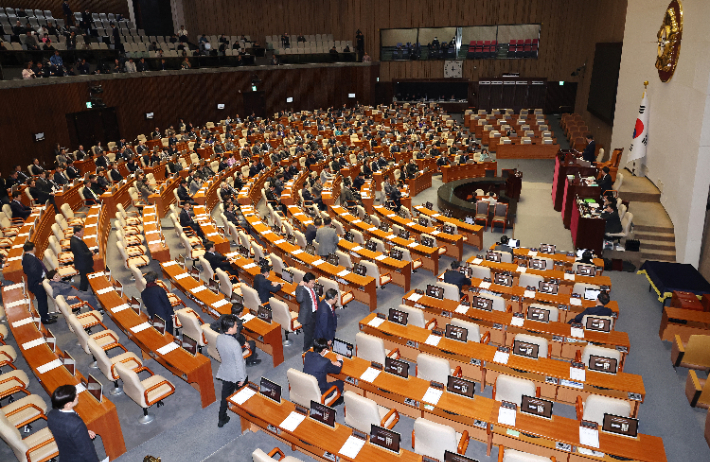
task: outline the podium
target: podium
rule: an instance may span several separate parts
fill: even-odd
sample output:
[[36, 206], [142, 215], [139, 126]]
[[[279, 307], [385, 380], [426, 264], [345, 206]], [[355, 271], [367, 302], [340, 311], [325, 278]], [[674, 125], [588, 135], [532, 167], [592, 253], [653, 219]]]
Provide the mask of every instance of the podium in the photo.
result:
[[561, 212], [563, 208], [564, 191], [567, 175], [597, 176], [597, 169], [585, 161], [577, 160], [571, 152], [560, 152], [556, 158], [552, 189], [552, 198], [555, 210]]

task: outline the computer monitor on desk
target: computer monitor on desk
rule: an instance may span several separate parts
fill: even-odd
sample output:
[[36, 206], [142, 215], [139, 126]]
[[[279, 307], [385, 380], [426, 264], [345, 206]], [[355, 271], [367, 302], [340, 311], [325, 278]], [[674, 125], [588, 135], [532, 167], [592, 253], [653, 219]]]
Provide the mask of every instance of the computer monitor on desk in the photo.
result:
[[474, 296], [472, 298], [471, 307], [472, 307], [489, 311], [492, 311], [493, 305], [493, 300], [482, 297]]
[[471, 381], [453, 376], [448, 376], [447, 391], [453, 393], [473, 398], [475, 391], [475, 383]]
[[408, 370], [409, 372], [409, 363], [387, 357], [385, 357], [385, 364], [384, 368], [385, 372], [405, 378], [409, 377]]
[[183, 333], [181, 343], [182, 348], [184, 349], [193, 356], [197, 355], [198, 347], [198, 342], [187, 335]]
[[558, 284], [551, 282], [540, 281], [539, 284], [539, 291], [542, 293], [557, 295], [558, 293], [559, 288]]
[[446, 450], [445, 453], [444, 462], [478, 462], [478, 461], [459, 454]]
[[540, 244], [539, 252], [547, 254], [552, 254], [556, 253], [556, 246], [554, 245], [544, 244]]
[[602, 426], [603, 431], [629, 437], [636, 438], [638, 433], [638, 419], [623, 417], [605, 413]]
[[388, 321], [402, 325], [407, 325], [408, 321], [408, 313], [392, 308], [389, 308]]
[[280, 404], [281, 402], [281, 386], [269, 380], [264, 377], [261, 377], [259, 389], [260, 393], [270, 399]]
[[289, 270], [283, 269], [281, 274], [281, 278], [284, 282], [289, 283], [293, 283], [293, 273]]
[[428, 284], [426, 290], [426, 296], [438, 299], [443, 300], [444, 296], [444, 288], [439, 286]]
[[445, 337], [454, 340], [466, 343], [468, 334], [468, 329], [460, 326], [456, 326], [451, 324], [447, 324], [445, 328]]
[[548, 419], [552, 419], [552, 414], [553, 402], [539, 398], [523, 395], [520, 410], [525, 413], [534, 415]]
[[335, 427], [336, 410], [324, 405], [311, 400], [311, 404], [309, 416], [312, 419], [326, 425], [330, 427]]
[[537, 359], [539, 355], [539, 345], [532, 343], [524, 342], [519, 340], [515, 340], [513, 346], [513, 354], [530, 358]]
[[495, 284], [510, 287], [513, 285], [513, 278], [511, 275], [504, 273], [495, 273], [494, 278], [494, 280]]
[[617, 371], [617, 360], [613, 358], [606, 357], [594, 355], [590, 355], [589, 362], [588, 366], [590, 370], [604, 373], [615, 374]]
[[596, 300], [601, 291], [600, 289], [591, 288], [587, 287], [589, 288], [585, 288], [584, 297], [585, 300]]
[[401, 435], [395, 432], [373, 424], [371, 426], [370, 439], [370, 443], [398, 454], [400, 453], [400, 443]]
[[352, 358], [354, 347], [351, 343], [349, 343], [337, 338], [335, 338], [332, 345], [333, 352], [347, 358]]
[[549, 319], [550, 311], [546, 309], [538, 307], [529, 306], [527, 312], [527, 319], [529, 320], [547, 323], [549, 323]]
[[154, 328], [162, 335], [166, 335], [166, 321], [161, 317], [157, 315], [153, 315], [151, 318], [151, 323]]
[[586, 321], [585, 330], [591, 330], [603, 332], [607, 332], [607, 333], [611, 331], [611, 319], [600, 318], [591, 316], [588, 316]]

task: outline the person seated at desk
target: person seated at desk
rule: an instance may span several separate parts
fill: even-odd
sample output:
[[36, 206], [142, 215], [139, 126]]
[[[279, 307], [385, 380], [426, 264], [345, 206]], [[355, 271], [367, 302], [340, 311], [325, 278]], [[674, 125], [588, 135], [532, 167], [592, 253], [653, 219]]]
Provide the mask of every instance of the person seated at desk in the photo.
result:
[[274, 183], [270, 182], [269, 188], [266, 192], [266, 199], [269, 203], [273, 203], [274, 210], [283, 212], [285, 214], [287, 211], [287, 207], [281, 203], [280, 198], [276, 191], [276, 187]]
[[402, 195], [400, 189], [401, 185], [401, 179], [399, 185], [390, 187], [388, 198], [390, 201], [394, 203], [394, 212], [397, 213], [400, 211], [402, 205], [401, 202]]
[[605, 234], [618, 233], [622, 231], [622, 227], [621, 222], [617, 208], [615, 199], [610, 192], [604, 195], [604, 206], [601, 213], [601, 218], [606, 219], [605, 228]]
[[406, 169], [407, 179], [411, 179], [415, 178], [417, 173], [418, 173], [419, 169], [416, 163], [415, 164], [413, 158], [407, 166]]
[[183, 209], [180, 213], [179, 220], [180, 218], [180, 225], [184, 228], [189, 228], [198, 236], [203, 240], [205, 239], [204, 234], [200, 227], [198, 223], [195, 222], [193, 218], [192, 205], [188, 202], [183, 202]]
[[460, 297], [464, 297], [463, 286], [471, 286], [471, 280], [459, 271], [460, 262], [456, 260], [451, 262], [451, 269], [446, 271], [444, 274], [444, 282], [447, 283], [456, 285], [459, 289], [459, 293]]
[[234, 203], [230, 202], [225, 204], [225, 210], [224, 214], [228, 221], [236, 226], [240, 226], [239, 221], [235, 212], [235, 208]]
[[110, 168], [109, 175], [112, 182], [117, 183], [123, 180], [124, 179], [123, 177], [118, 170], [117, 166], [115, 163], [111, 163]]
[[67, 184], [69, 183], [69, 179], [64, 172], [63, 164], [56, 168], [56, 170], [53, 176], [54, 181], [58, 186], [62, 186]]
[[576, 263], [580, 263], [592, 265], [594, 264], [593, 259], [593, 254], [590, 250], [586, 250], [582, 253], [582, 257], [576, 260]]
[[188, 184], [186, 179], [181, 179], [179, 186], [177, 190], [178, 197], [182, 203], [195, 203], [193, 199], [192, 199], [188, 190]]
[[607, 190], [611, 190], [613, 185], [613, 181], [610, 174], [610, 170], [608, 166], [604, 166], [602, 170], [602, 175], [598, 182], [599, 187], [600, 185], [600, 190], [603, 195]]
[[610, 308], [606, 307], [606, 306], [611, 300], [609, 295], [607, 291], [603, 291], [599, 293], [597, 298], [597, 302], [595, 306], [586, 309], [581, 313], [576, 316], [567, 323], [571, 324], [576, 323], [581, 323], [585, 315], [586, 316], [612, 316], [613, 312]]
[[259, 167], [259, 163], [257, 158], [253, 158], [255, 159], [252, 159], [252, 164], [250, 168], [249, 169], [249, 177], [252, 178], [259, 174], [261, 170]]
[[496, 244], [494, 250], [497, 251], [503, 252], [507, 252], [513, 255], [513, 248], [508, 245], [509, 241], [509, 237], [507, 235], [503, 235], [500, 239], [500, 242]]
[[148, 199], [151, 195], [156, 193], [156, 191], [150, 187], [148, 185], [145, 180], [145, 175], [142, 171], [138, 171], [136, 175], [136, 180], [134, 186], [141, 196], [144, 202], [149, 203]]
[[360, 191], [365, 182], [364, 173], [360, 172], [354, 180], [353, 183], [353, 187], [358, 191]]
[[71, 306], [71, 300], [78, 299], [89, 304], [94, 311], [102, 308], [95, 296], [88, 290], [84, 292], [80, 291], [70, 283], [63, 281], [57, 270], [49, 270], [46, 276], [48, 280], [49, 284], [52, 288], [54, 297], [62, 294]]
[[140, 167], [135, 158], [131, 158], [127, 163], [126, 166], [129, 172], [131, 173], [135, 173]]
[[68, 160], [66, 166], [65, 173], [68, 178], [73, 181], [75, 179], [82, 175], [81, 174], [78, 169], [74, 166], [73, 160], [69, 159]]
[[87, 205], [93, 205], [97, 204], [101, 202], [99, 195], [91, 188], [91, 184], [90, 180], [85, 180], [83, 184], [84, 184], [83, 193], [83, 198]]
[[173, 322], [174, 310], [168, 298], [166, 290], [155, 282], [159, 278], [157, 273], [153, 271], [149, 271], [144, 276], [146, 283], [146, 287], [141, 293], [141, 298], [149, 315], [162, 317], [166, 324], [166, 331], [173, 335]]
[[32, 175], [38, 175], [44, 171], [44, 168], [39, 165], [39, 161], [37, 157], [33, 159], [33, 164], [31, 165], [31, 169]]
[[592, 134], [588, 134], [586, 137], [587, 144], [581, 156], [584, 160], [593, 164], [594, 164], [596, 160], [595, 147], [595, 143], [594, 138]]
[[27, 186], [33, 199], [40, 205], [44, 205], [48, 200], [54, 207], [54, 196], [49, 192], [42, 188], [38, 187], [35, 179], [30, 179]]
[[[303, 372], [312, 375], [317, 379], [320, 391], [324, 393], [335, 385], [342, 394], [344, 386], [344, 382], [340, 380], [329, 382], [327, 378], [329, 374], [340, 374], [343, 363], [343, 359], [341, 355], [336, 355], [336, 361], [331, 361], [325, 357], [329, 350], [327, 340], [323, 338], [317, 338], [314, 342], [313, 351], [308, 351], [305, 355]], [[341, 397], [333, 403], [333, 407], [343, 403], [343, 398]]]
[[487, 149], [483, 149], [481, 152], [479, 160], [481, 162], [491, 161], [491, 157]]
[[232, 267], [227, 257], [216, 251], [215, 243], [212, 241], [206, 241], [204, 244], [206, 251], [204, 255], [205, 260], [209, 263], [214, 273], [218, 268], [234, 276], [237, 276], [237, 272]]
[[[243, 350], [250, 349], [251, 355], [246, 360], [246, 366], [252, 366], [260, 364], [261, 360], [256, 358], [258, 355], [255, 341], [251, 340], [247, 340], [245, 336], [241, 333], [241, 329], [238, 329], [236, 333], [232, 335], [240, 344]], [[222, 327], [222, 319], [229, 315], [222, 315], [210, 324], [210, 328], [214, 331], [220, 334], [223, 334]], [[233, 304], [231, 310], [231, 315], [238, 317], [242, 315], [243, 307], [241, 304]]]
[[31, 207], [24, 204], [20, 201], [21, 194], [20, 191], [16, 191], [11, 194], [13, 199], [10, 203], [10, 207], [12, 212], [12, 218], [21, 218], [25, 220], [31, 215], [32, 211]]
[[260, 265], [260, 273], [254, 277], [254, 289], [258, 292], [261, 303], [268, 303], [272, 293], [276, 293], [280, 291], [283, 285], [279, 284], [274, 284], [267, 279], [270, 273], [270, 268], [267, 262], [267, 264]]
[[489, 191], [488, 196], [480, 200], [487, 202], [492, 206], [495, 206], [497, 202], [497, 199], [495, 193]]

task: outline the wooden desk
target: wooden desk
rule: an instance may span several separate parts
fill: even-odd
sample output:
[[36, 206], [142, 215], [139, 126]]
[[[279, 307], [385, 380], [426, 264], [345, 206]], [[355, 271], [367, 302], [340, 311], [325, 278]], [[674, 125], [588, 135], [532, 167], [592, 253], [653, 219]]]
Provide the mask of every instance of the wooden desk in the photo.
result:
[[79, 193], [79, 189], [84, 186], [80, 178], [76, 180], [75, 184], [70, 187], [66, 190], [61, 190], [54, 194], [55, 199], [55, 203], [57, 210], [61, 210], [61, 206], [65, 203], [69, 205], [72, 210], [75, 211], [79, 209], [83, 206], [84, 200]]
[[690, 335], [710, 335], [710, 312], [704, 312], [672, 307], [664, 307], [659, 332], [659, 337], [663, 340], [673, 342], [676, 335], [680, 336], [683, 342], [688, 342]]
[[[192, 291], [199, 287], [204, 286], [203, 282], [195, 279], [175, 261], [171, 260], [161, 265], [164, 276], [170, 281], [171, 285], [181, 290], [187, 297], [195, 302], [203, 311], [216, 319], [225, 314], [231, 314], [231, 304], [222, 293], [215, 293], [206, 288], [197, 292]], [[272, 356], [274, 368], [284, 361], [280, 323], [273, 322], [269, 324], [255, 317], [243, 323], [243, 332], [248, 338], [252, 339], [261, 350]], [[180, 276], [185, 273], [188, 276]]]
[[208, 213], [205, 207], [200, 205], [193, 208], [195, 214], [195, 218], [204, 234], [207, 239], [215, 243], [215, 247], [216, 251], [224, 255], [230, 252], [230, 243], [218, 230], [213, 223], [211, 217], [210, 213]]
[[160, 220], [157, 215], [157, 206], [147, 206], [143, 208], [143, 213], [142, 217], [144, 233], [146, 238], [146, 245], [150, 253], [151, 258], [160, 262], [165, 262], [170, 260], [170, 250], [165, 241], [160, 224]]
[[422, 268], [432, 272], [432, 274], [437, 275], [439, 266], [439, 248], [423, 246], [413, 239], [404, 239], [400, 237], [389, 237], [393, 235], [382, 231], [373, 225], [366, 223], [348, 212], [345, 208], [338, 206], [334, 206], [329, 209], [334, 218], [339, 219], [343, 224], [347, 230], [354, 229], [358, 230], [365, 236], [372, 236], [381, 240], [387, 245], [387, 243], [408, 249], [414, 259], [418, 258], [422, 258]]
[[437, 320], [437, 325], [442, 328], [454, 318], [475, 323], [491, 333], [491, 342], [498, 345], [513, 346], [514, 335], [530, 333], [547, 339], [551, 350], [552, 357], [573, 360], [577, 352], [581, 352], [587, 344], [599, 345], [619, 351], [622, 355], [622, 367], [630, 347], [630, 342], [627, 333], [613, 330], [608, 333], [585, 330], [583, 339], [573, 338], [571, 334], [571, 325], [561, 321], [545, 323], [525, 319], [522, 326], [518, 327], [512, 324], [514, 316], [512, 312], [490, 311], [462, 306], [456, 301], [448, 299], [439, 300], [425, 295], [415, 301], [416, 296], [414, 291], [410, 291], [402, 299], [402, 303], [411, 306], [424, 310], [428, 315]]
[[467, 238], [466, 243], [477, 247], [479, 250], [483, 248], [483, 227], [479, 225], [472, 225], [456, 219], [447, 217], [423, 206], [419, 205], [413, 207], [413, 210], [425, 215], [432, 220], [443, 223], [455, 224], [458, 229], [458, 233]]
[[[37, 368], [58, 358], [45, 343], [29, 349], [23, 349], [21, 345], [41, 337], [36, 325], [32, 323], [14, 327], [15, 323], [30, 316], [27, 304], [12, 305], [25, 299], [22, 283], [3, 287], [3, 299], [8, 323], [20, 352], [46, 392], [50, 396], [56, 388], [63, 385], [78, 385], [83, 377], [79, 371], [75, 377], [65, 367], [59, 367], [42, 374], [37, 373]], [[102, 402], [98, 403], [89, 392], [83, 392], [79, 395], [79, 403], [74, 409], [89, 428], [100, 436], [105, 450], [111, 461], [127, 452], [118, 416], [115, 405], [104, 396]]]
[[352, 291], [354, 299], [368, 306], [370, 311], [374, 311], [377, 307], [376, 283], [373, 277], [363, 277], [350, 272], [341, 266], [335, 266], [323, 261], [319, 256], [312, 256], [296, 245], [291, 244], [274, 232], [259, 219], [252, 206], [241, 206], [242, 211], [248, 223], [260, 236], [265, 243], [268, 251], [274, 251], [281, 256], [290, 265], [299, 267], [306, 271], [310, 271], [336, 281], [342, 291]]
[[[410, 194], [413, 197], [424, 191], [432, 186], [432, 182], [433, 170], [427, 170], [422, 172], [412, 179], [407, 179], [406, 182], [409, 186]], [[404, 171], [402, 174], [404, 175]]]
[[144, 313], [139, 316], [132, 308], [113, 310], [129, 302], [126, 296], [120, 296], [114, 289], [104, 293], [99, 293], [103, 289], [112, 289], [112, 284], [102, 272], [89, 274], [89, 283], [104, 309], [121, 331], [140, 348], [144, 359], [150, 358], [154, 359], [175, 375], [188, 383], [200, 393], [202, 408], [207, 407], [216, 400], [210, 359], [199, 353], [193, 356], [181, 347], [162, 355], [158, 350], [174, 340], [173, 336], [169, 333], [162, 335], [156, 330], [151, 328], [135, 333], [130, 328], [149, 321], [149, 317]]
[[552, 189], [552, 197], [554, 208], [558, 213], [562, 211], [565, 187], [567, 180], [567, 175], [572, 175], [576, 176], [580, 173], [583, 177], [596, 176], [597, 170], [595, 167], [588, 167], [583, 165], [573, 155], [566, 155], [560, 152], [556, 157]]
[[570, 225], [571, 236], [576, 249], [587, 249], [592, 250], [596, 255], [601, 255], [603, 251], [603, 244], [605, 233], [606, 220], [600, 217], [589, 216], [583, 216], [578, 203], [574, 203], [572, 210]]
[[375, 206], [374, 208], [382, 220], [389, 223], [398, 225], [408, 230], [420, 240], [422, 234], [427, 234], [436, 238], [446, 249], [446, 254], [451, 257], [457, 260], [461, 260], [463, 253], [463, 237], [460, 235], [453, 235], [444, 233], [433, 227], [429, 227], [423, 226], [411, 220], [400, 217], [393, 212], [381, 206]]
[[[580, 182], [581, 181], [577, 178], [570, 180], [568, 176], [565, 186], [562, 211], [563, 223], [566, 229], [570, 229], [572, 213], [573, 209], [576, 208], [576, 198], [579, 197], [581, 199], [590, 198], [599, 199], [601, 191], [599, 186], [589, 186]], [[602, 254], [599, 250], [596, 254]]]
[[479, 162], [474, 164], [452, 165], [447, 165], [441, 166], [442, 178], [442, 182], [445, 183], [462, 179], [470, 178], [485, 177], [488, 170], [494, 171], [493, 177], [497, 176], [497, 162]]
[[30, 215], [20, 227], [19, 233], [16, 235], [5, 259], [5, 265], [3, 268], [3, 278], [7, 281], [18, 283], [23, 281], [24, 272], [22, 266], [23, 246], [32, 230], [33, 235], [30, 241], [36, 243], [36, 254], [41, 257], [48, 244], [48, 238], [51, 233], [51, 225], [55, 223], [55, 216], [54, 207], [50, 205], [46, 210], [40, 212], [36, 210]]
[[[256, 432], [261, 430], [290, 446], [293, 450], [297, 450], [320, 461], [331, 460], [324, 457], [325, 453], [335, 456], [352, 434], [352, 428], [336, 423], [335, 427], [329, 427], [307, 417], [294, 431], [288, 431], [278, 427], [295, 409], [295, 405], [291, 402], [284, 400], [278, 404], [258, 393], [241, 405], [232, 400], [236, 394], [231, 396], [229, 400], [230, 410], [234, 412], [240, 417], [242, 433], [249, 431]], [[361, 461], [382, 461], [421, 462], [421, 456], [403, 448], [400, 449], [400, 454], [395, 454], [366, 442], [354, 460]], [[348, 461], [353, 460], [342, 456], [338, 456], [340, 461]]]
[[[543, 257], [550, 258], [556, 263], [571, 267], [576, 261], [576, 256], [569, 256], [566, 254], [561, 252], [557, 252], [553, 254], [543, 254], [539, 252], [535, 255]], [[525, 248], [516, 248], [512, 250], [515, 257], [531, 257], [533, 252], [531, 249]], [[593, 265], [597, 267], [597, 275], [601, 275], [603, 273], [604, 265], [603, 259], [598, 257], [593, 259]], [[494, 244], [490, 248], [492, 251], [496, 245]]]
[[630, 401], [633, 416], [637, 415], [639, 404], [645, 399], [645, 389], [641, 375], [623, 373], [609, 374], [586, 370], [586, 382], [577, 383], [570, 380], [570, 362], [544, 358], [533, 359], [511, 354], [506, 363], [494, 362], [494, 355], [498, 347], [471, 341], [464, 343], [442, 337], [437, 346], [427, 345], [426, 340], [432, 335], [430, 330], [411, 325], [403, 326], [386, 320], [376, 328], [368, 323], [376, 318], [376, 313], [372, 313], [359, 322], [360, 331], [382, 339], [386, 349], [394, 350], [398, 348], [402, 357], [415, 362], [420, 352], [444, 358], [451, 362], [452, 368], [460, 366], [464, 376], [484, 385], [493, 385], [498, 375], [503, 374], [531, 380], [541, 389], [541, 397], [558, 402], [574, 405], [578, 396], [585, 398], [591, 394], [595, 394]]
[[509, 158], [538, 159], [553, 159], [559, 150], [559, 145], [555, 144], [546, 145], [542, 144], [531, 144], [527, 145], [510, 143], [512, 144], [499, 144], [497, 147], [496, 158], [500, 159]]
[[[508, 427], [498, 423], [499, 402], [476, 394], [473, 399], [450, 393], [445, 390], [436, 404], [431, 404], [422, 400], [429, 386], [428, 381], [412, 376], [406, 379], [382, 371], [372, 383], [359, 379], [371, 363], [357, 357], [344, 360], [341, 372], [330, 376], [345, 381], [345, 389], [367, 397], [388, 408], [395, 408], [402, 414], [415, 418], [422, 417], [435, 422], [454, 427], [459, 433], [468, 430], [470, 437], [487, 444], [489, 451], [494, 443], [546, 457], [555, 456], [558, 461], [589, 462], [588, 458], [576, 452], [571, 454], [556, 448], [556, 443], [561, 442], [577, 447], [581, 446], [579, 438], [579, 421], [555, 415], [549, 420], [528, 415], [518, 412], [515, 427]], [[662, 462], [666, 460], [662, 438], [640, 434], [636, 439], [600, 432], [600, 446], [597, 450], [613, 456], [646, 462]]]

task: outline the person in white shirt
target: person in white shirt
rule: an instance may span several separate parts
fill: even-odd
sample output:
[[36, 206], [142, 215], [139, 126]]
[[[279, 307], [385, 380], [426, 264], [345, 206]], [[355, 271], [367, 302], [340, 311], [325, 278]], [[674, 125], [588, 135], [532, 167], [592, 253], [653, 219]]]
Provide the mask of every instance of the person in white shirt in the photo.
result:
[[32, 79], [36, 77], [34, 71], [31, 69], [32, 65], [32, 61], [29, 61], [26, 66], [26, 67], [22, 72], [22, 78], [25, 79]]
[[180, 41], [181, 42], [187, 42], [188, 40], [188, 32], [184, 25], [181, 25], [180, 29], [177, 34]]
[[133, 60], [132, 58], [130, 59], [125, 64], [125, 69], [127, 73], [133, 73], [137, 72], [136, 65]]

